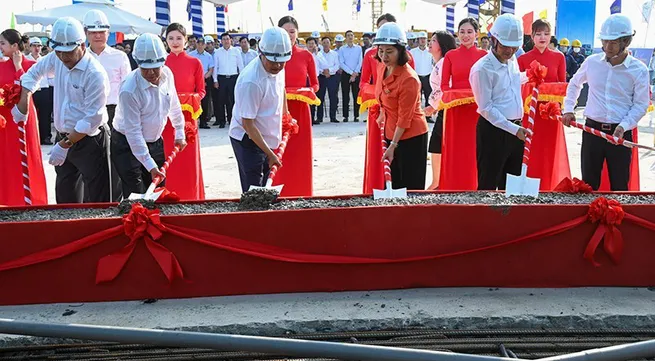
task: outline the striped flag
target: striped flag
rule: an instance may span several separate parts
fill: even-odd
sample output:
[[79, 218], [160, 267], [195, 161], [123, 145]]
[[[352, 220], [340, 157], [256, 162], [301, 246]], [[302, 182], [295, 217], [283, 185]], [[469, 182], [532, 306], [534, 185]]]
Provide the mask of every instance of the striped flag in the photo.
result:
[[509, 13], [510, 14], [515, 14], [515, 1], [513, 0], [501, 0], [501, 14]]
[[227, 6], [223, 5], [216, 5], [216, 24], [217, 34], [219, 35], [227, 31], [226, 20], [226, 18]]
[[198, 36], [203, 36], [204, 33], [203, 28], [202, 0], [188, 0], [187, 7], [187, 11], [189, 20], [191, 20], [192, 24], [192, 31], [193, 35]]
[[467, 6], [468, 12], [468, 17], [475, 18], [473, 19], [478, 19], [479, 17], [479, 10], [480, 0], [468, 0]]
[[610, 9], [610, 13], [613, 14], [621, 13], [621, 0], [616, 0], [611, 4]]
[[450, 33], [451, 34], [455, 34], [455, 8], [453, 5], [450, 5], [446, 6], [446, 31]]
[[156, 14], [156, 23], [161, 26], [166, 27], [170, 24], [170, 0], [155, 0]]

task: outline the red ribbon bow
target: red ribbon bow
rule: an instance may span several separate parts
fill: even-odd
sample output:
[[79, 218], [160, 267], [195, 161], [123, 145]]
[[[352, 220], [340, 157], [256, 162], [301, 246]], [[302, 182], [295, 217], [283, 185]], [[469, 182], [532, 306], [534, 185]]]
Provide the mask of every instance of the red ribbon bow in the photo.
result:
[[539, 110], [541, 118], [546, 119], [556, 120], [558, 116], [562, 115], [560, 104], [557, 102], [551, 102], [544, 103], [539, 105]]
[[375, 121], [379, 118], [380, 114], [381, 108], [379, 104], [375, 104], [368, 108], [369, 114], [369, 119]]
[[531, 62], [530, 67], [527, 71], [527, 75], [530, 82], [535, 83], [535, 86], [538, 86], [542, 84], [547, 74], [548, 68], [545, 66], [540, 64], [538, 61], [535, 60]]
[[186, 141], [189, 143], [193, 143], [196, 141], [198, 132], [198, 126], [193, 121], [191, 122], [185, 122], [184, 130], [185, 134]]
[[283, 134], [287, 132], [291, 135], [293, 135], [297, 134], [299, 130], [299, 126], [296, 120], [292, 118], [291, 113], [287, 113], [283, 116], [282, 121], [282, 132]]
[[587, 246], [583, 257], [588, 260], [596, 267], [601, 265], [594, 260], [594, 254], [600, 243], [604, 239], [604, 250], [610, 257], [615, 264], [619, 263], [623, 250], [624, 244], [622, 235], [620, 231], [616, 226], [620, 225], [625, 215], [624, 211], [620, 203], [615, 200], [609, 200], [604, 197], [599, 197], [592, 202], [588, 211], [588, 218], [593, 223], [599, 223], [597, 228]]
[[[0, 105], [1, 105], [7, 108], [12, 108], [19, 102], [22, 90], [21, 85], [13, 83], [9, 83], [0, 87]], [[4, 129], [6, 125], [6, 119], [0, 115], [0, 129]]]
[[156, 203], [176, 203], [180, 201], [181, 199], [179, 195], [174, 191], [172, 192], [167, 189], [164, 187], [159, 187], [154, 190], [155, 193], [160, 191], [162, 192], [159, 197], [155, 202]]
[[554, 188], [553, 192], [558, 192], [575, 194], [582, 193], [592, 193], [593, 191], [591, 186], [585, 182], [577, 178], [573, 178], [573, 179], [566, 177]]
[[120, 273], [131, 256], [139, 240], [143, 239], [147, 248], [160, 267], [170, 283], [176, 278], [183, 278], [183, 272], [179, 263], [174, 254], [165, 247], [156, 241], [161, 238], [166, 228], [161, 222], [160, 217], [160, 211], [156, 209], [152, 210], [146, 209], [141, 203], [135, 203], [129, 213], [123, 216], [123, 226], [125, 234], [129, 237], [130, 241], [124, 248], [119, 251], [104, 257], [98, 261], [96, 277], [96, 283], [108, 282], [114, 280]]

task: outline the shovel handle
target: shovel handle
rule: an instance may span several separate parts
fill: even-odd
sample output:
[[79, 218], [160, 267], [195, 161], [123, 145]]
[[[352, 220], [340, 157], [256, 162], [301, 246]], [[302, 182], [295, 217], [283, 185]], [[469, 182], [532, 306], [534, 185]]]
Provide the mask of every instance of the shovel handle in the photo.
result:
[[[602, 138], [613, 144], [617, 145], [621, 145], [630, 148], [634, 147], [639, 148], [655, 151], [655, 147], [652, 147], [640, 144], [625, 140], [626, 139], [616, 137], [612, 135], [587, 126], [573, 121], [570, 125], [586, 132]], [[562, 120], [560, 115], [553, 118], [558, 121]]]
[[[281, 160], [283, 156], [288, 142], [290, 137], [290, 132], [288, 131], [283, 134], [283, 136], [280, 145], [278, 148], [276, 153], [275, 153], [279, 160]], [[275, 176], [279, 168], [277, 165], [273, 165], [275, 166], [272, 166], [269, 172], [269, 180], [272, 180]]]
[[[383, 161], [383, 167], [384, 177], [385, 183], [390, 183], [392, 180], [391, 175], [390, 162], [386, 157]], [[387, 149], [387, 144], [385, 138], [385, 127], [386, 123], [384, 119], [385, 118], [383, 118], [381, 126], [380, 125], [381, 145], [383, 154], [386, 153]]]
[[[167, 158], [163, 165], [160, 169], [160, 172], [166, 174], [167, 170], [170, 166], [170, 165], [176, 157], [178, 152], [180, 151], [180, 147], [176, 144], [175, 146], [171, 153]], [[153, 179], [152, 183], [156, 185], [155, 186], [159, 185], [164, 178], [165, 177], [158, 176]]]
[[527, 128], [528, 132], [524, 144], [523, 165], [524, 169], [528, 167], [530, 157], [531, 149], [531, 141], [534, 125], [534, 119], [536, 116], [536, 112], [538, 100], [539, 92], [538, 86], [535, 86], [533, 89], [530, 105], [528, 120]]

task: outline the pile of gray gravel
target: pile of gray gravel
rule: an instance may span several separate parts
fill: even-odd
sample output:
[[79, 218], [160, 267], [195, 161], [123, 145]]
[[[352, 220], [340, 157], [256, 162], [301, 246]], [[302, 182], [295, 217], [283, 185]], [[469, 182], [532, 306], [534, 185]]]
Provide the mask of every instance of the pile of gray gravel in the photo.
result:
[[[155, 204], [151, 202], [139, 201], [147, 208], [159, 208], [162, 215], [216, 214], [221, 213], [251, 211], [267, 211], [305, 209], [330, 208], [368, 207], [379, 206], [445, 204], [506, 206], [536, 204], [579, 204], [588, 205], [601, 194], [584, 194], [542, 193], [538, 198], [515, 196], [507, 198], [503, 193], [491, 192], [429, 193], [412, 193], [405, 199], [395, 199], [375, 200], [370, 196], [357, 196], [325, 199], [317, 198], [285, 200], [277, 198], [277, 193], [269, 190], [263, 190], [243, 196], [241, 201], [208, 201], [200, 203], [175, 203]], [[53, 210], [28, 210], [24, 211], [0, 210], [0, 222], [16, 222], [120, 217], [130, 211], [133, 201], [125, 201], [116, 206], [110, 206], [106, 208], [64, 208]], [[655, 204], [655, 194], [604, 194], [606, 198], [618, 200], [622, 204]]]

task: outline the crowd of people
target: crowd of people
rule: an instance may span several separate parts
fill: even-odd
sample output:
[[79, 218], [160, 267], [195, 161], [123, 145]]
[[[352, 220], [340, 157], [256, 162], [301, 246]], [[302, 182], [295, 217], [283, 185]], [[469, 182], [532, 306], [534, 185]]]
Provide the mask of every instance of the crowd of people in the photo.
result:
[[[48, 162], [56, 168], [56, 203], [115, 202], [134, 194], [143, 194], [154, 179], [165, 179], [165, 186], [185, 200], [205, 199], [198, 128], [207, 129], [212, 116], [220, 129], [227, 126], [244, 193], [252, 186], [265, 186], [271, 169], [279, 168], [273, 183], [285, 185], [281, 196], [313, 196], [312, 126], [323, 122], [324, 108], [294, 93], [308, 87], [322, 102], [328, 94], [330, 122], [337, 122], [338, 88], [342, 87], [342, 122], [359, 121], [359, 90], [370, 89], [377, 104], [368, 111], [363, 193], [384, 188], [383, 160], [389, 159], [393, 188], [426, 189], [426, 160], [428, 151], [432, 156], [433, 178], [427, 189], [458, 190], [503, 190], [507, 174], [520, 175], [525, 140], [532, 138], [533, 162], [551, 170], [537, 171], [537, 176], [553, 179], [570, 172], [567, 155], [556, 150], [563, 144], [563, 126], [576, 120], [573, 112], [583, 84], [589, 85], [589, 98], [584, 115], [589, 126], [628, 140], [649, 106], [648, 68], [628, 53], [634, 32], [629, 17], [613, 14], [602, 25], [600, 35], [604, 51], [584, 59], [579, 41], [555, 41], [548, 20], [534, 21], [529, 48], [525, 48], [522, 21], [509, 13], [497, 18], [487, 36], [480, 36], [480, 26], [473, 17], [460, 21], [456, 36], [444, 31], [410, 33], [405, 32], [390, 13], [378, 18], [376, 34], [365, 34], [359, 46], [352, 31], [331, 39], [314, 32], [302, 48], [298, 42], [299, 23], [290, 15], [280, 19], [277, 27], [265, 30], [259, 42], [247, 38], [233, 39], [229, 33], [219, 35], [220, 46], [212, 36], [190, 37], [179, 23], [170, 24], [162, 35], [141, 34], [132, 45], [112, 48], [107, 43], [110, 25], [102, 11], [91, 10], [82, 23], [72, 18], [61, 18], [53, 25], [50, 53], [44, 56], [40, 39], [27, 39], [14, 29], [0, 33], [0, 49], [7, 60], [0, 62], [0, 84], [21, 83], [20, 101], [12, 108], [0, 107], [0, 115], [9, 120], [0, 133], [0, 155], [7, 176], [0, 177], [0, 205], [22, 205], [25, 183], [17, 128], [25, 127], [32, 204], [46, 204], [47, 198], [40, 145], [51, 142], [50, 118], [54, 123], [54, 143]], [[602, 169], [606, 163], [612, 191], [628, 190], [631, 160], [631, 151], [584, 134], [582, 145], [582, 178], [595, 189], [599, 189]], [[561, 123], [536, 117], [534, 131], [526, 126], [522, 88], [534, 60], [547, 67], [545, 83], [568, 83]], [[444, 109], [443, 96], [455, 92], [472, 93], [471, 105], [456, 112]], [[275, 153], [282, 141], [282, 123], [295, 118], [300, 130], [288, 142], [283, 162]], [[164, 175], [161, 168], [166, 158], [174, 149], [180, 153]], [[554, 182], [547, 182], [541, 190], [552, 190]], [[428, 122], [436, 123], [430, 136]], [[565, 168], [561, 173], [552, 170], [554, 166]], [[383, 154], [380, 144], [384, 140], [387, 146]], [[442, 162], [441, 154], [451, 152]]]

